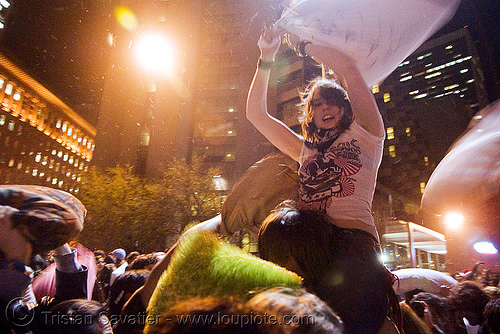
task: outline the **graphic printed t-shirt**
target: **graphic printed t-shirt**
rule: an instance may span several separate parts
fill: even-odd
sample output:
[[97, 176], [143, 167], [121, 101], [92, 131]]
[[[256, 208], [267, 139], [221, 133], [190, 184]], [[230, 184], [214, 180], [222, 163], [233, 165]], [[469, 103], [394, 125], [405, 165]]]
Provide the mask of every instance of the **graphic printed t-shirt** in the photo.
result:
[[324, 212], [334, 219], [349, 220], [355, 220], [363, 223], [358, 226], [339, 226], [343, 228], [356, 228], [364, 230], [372, 234], [378, 241], [378, 237], [371, 212], [371, 205], [375, 188], [378, 169], [381, 163], [384, 137], [376, 137], [368, 132], [354, 121], [350, 127], [340, 135], [334, 143], [325, 151], [321, 151], [303, 146], [299, 160], [300, 165], [299, 174], [300, 179], [299, 198], [299, 208]]

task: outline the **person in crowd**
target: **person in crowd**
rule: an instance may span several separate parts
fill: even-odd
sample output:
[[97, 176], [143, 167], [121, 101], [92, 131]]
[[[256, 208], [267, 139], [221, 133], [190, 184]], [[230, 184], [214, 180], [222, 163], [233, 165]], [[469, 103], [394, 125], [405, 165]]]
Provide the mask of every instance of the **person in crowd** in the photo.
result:
[[500, 334], [500, 299], [495, 299], [488, 302], [485, 307], [483, 316], [485, 320], [485, 326], [487, 330], [488, 330], [490, 334]]
[[413, 297], [408, 303], [412, 309], [416, 312], [419, 317], [423, 319], [428, 326], [435, 333], [455, 333], [455, 326], [453, 316], [448, 306], [446, 298], [441, 297], [427, 292], [421, 292], [413, 296]]
[[103, 265], [101, 269], [97, 271], [96, 279], [96, 283], [100, 292], [97, 300], [106, 303], [109, 296], [110, 286], [111, 273], [116, 269], [116, 259], [112, 255], [108, 254], [103, 260]]
[[407, 303], [403, 302], [400, 303], [403, 320], [403, 327], [404, 333], [409, 334], [432, 334], [431, 330], [425, 322], [416, 313]]
[[[332, 218], [318, 211], [306, 210], [298, 210], [293, 207], [284, 206], [277, 209], [263, 222], [259, 235], [258, 244], [261, 258], [275, 263], [296, 273], [303, 278], [303, 286], [326, 302], [343, 320], [346, 333], [378, 333], [385, 321], [388, 314], [389, 302], [398, 304], [392, 285], [392, 278], [378, 258], [376, 249], [359, 237], [372, 238], [367, 234], [358, 235], [357, 232], [341, 228], [332, 223]], [[400, 325], [399, 307], [390, 307], [396, 311], [393, 317]]]
[[28, 289], [31, 282], [30, 269], [28, 265], [32, 248], [29, 241], [16, 229], [11, 227], [10, 217], [14, 210], [0, 205], [0, 210], [3, 214], [0, 220], [0, 250], [8, 260], [3, 261], [0, 268], [0, 281], [2, 288], [0, 292], [1, 321], [3, 330], [10, 328], [17, 332], [43, 332], [39, 326], [44, 322], [43, 318], [52, 307], [66, 300], [87, 298], [87, 269], [78, 263], [76, 250], [69, 247], [67, 243], [53, 250], [53, 254], [56, 265], [56, 292], [54, 298], [44, 297], [35, 306], [36, 300], [25, 300], [24, 293]]
[[483, 315], [486, 304], [490, 301], [489, 297], [480, 284], [472, 281], [465, 281], [453, 287], [450, 291], [450, 294], [447, 298], [447, 304], [454, 316], [455, 324], [459, 331], [459, 332], [468, 333], [467, 327], [475, 327], [477, 331], [483, 325], [484, 319]]
[[[173, 320], [161, 323], [150, 333], [174, 334], [183, 333], [246, 333], [251, 334], [255, 333], [270, 334], [341, 334], [343, 327], [340, 318], [322, 301], [318, 297], [303, 290], [283, 287], [276, 287], [256, 293], [249, 301], [234, 296], [194, 298], [175, 304], [163, 317]], [[184, 321], [188, 319], [198, 319], [202, 316], [213, 321]]]
[[61, 302], [46, 311], [45, 316], [39, 320], [39, 326], [36, 333], [67, 334], [67, 333], [76, 334], [113, 334], [110, 321], [107, 316], [107, 312], [102, 304], [95, 301], [91, 301], [84, 299], [75, 299]]
[[144, 269], [151, 270], [158, 261], [159, 260], [157, 255], [153, 253], [149, 253], [151, 254], [142, 254], [137, 257], [130, 263], [129, 264], [126, 270], [126, 271], [131, 270], [137, 270]]
[[[281, 324], [284, 333], [343, 333], [343, 324], [340, 318], [327, 304], [314, 294], [308, 292], [304, 289], [298, 289], [286, 287], [274, 287], [257, 293], [245, 304], [256, 314], [262, 315], [269, 314], [274, 314], [278, 323]], [[266, 323], [266, 327], [272, 327], [273, 323]]]
[[[87, 269], [78, 263], [76, 250], [69, 247], [68, 243], [81, 231], [86, 211], [82, 203], [71, 195], [62, 191], [40, 186], [31, 186], [8, 185], [0, 187], [0, 326], [2, 332], [8, 332], [9, 328], [17, 332], [28, 332], [33, 326], [36, 331], [36, 318], [45, 307], [51, 307], [65, 300], [87, 297]], [[33, 254], [45, 253], [53, 249], [53, 256], [56, 264], [55, 279], [56, 290], [54, 298], [44, 298], [34, 308], [36, 301], [33, 294], [29, 294], [33, 271], [29, 266]]]
[[261, 53], [255, 75], [248, 94], [246, 115], [248, 120], [278, 149], [300, 163], [299, 174], [300, 182], [298, 208], [324, 212], [333, 218], [336, 225], [343, 228], [355, 229], [367, 232], [377, 241], [378, 236], [371, 213], [371, 205], [378, 169], [381, 161], [385, 131], [381, 115], [373, 96], [352, 59], [333, 49], [301, 41], [295, 49], [302, 55], [307, 53], [330, 68], [342, 79], [342, 83], [331, 78], [317, 78], [308, 85], [302, 95], [303, 114], [302, 119], [302, 134], [298, 134], [279, 120], [269, 114], [267, 106], [267, 94], [271, 67], [280, 46], [280, 36], [283, 32], [276, 29], [268, 29], [261, 37], [258, 43]]
[[116, 261], [115, 263], [116, 267], [116, 269], [111, 273], [110, 280], [110, 285], [112, 285], [115, 279], [120, 275], [124, 273], [126, 268], [130, 262], [126, 262], [129, 260], [129, 256], [130, 256], [130, 260], [132, 260], [137, 256], [140, 254], [138, 252], [134, 252], [130, 253], [127, 257], [126, 251], [121, 248], [119, 248], [112, 251], [111, 255], [115, 257]]
[[123, 306], [126, 302], [136, 290], [143, 286], [146, 280], [150, 273], [150, 270], [144, 269], [140, 269], [136, 270], [129, 270], [117, 277], [110, 289], [110, 294], [108, 306], [109, 313], [111, 316], [116, 315], [120, 315]]

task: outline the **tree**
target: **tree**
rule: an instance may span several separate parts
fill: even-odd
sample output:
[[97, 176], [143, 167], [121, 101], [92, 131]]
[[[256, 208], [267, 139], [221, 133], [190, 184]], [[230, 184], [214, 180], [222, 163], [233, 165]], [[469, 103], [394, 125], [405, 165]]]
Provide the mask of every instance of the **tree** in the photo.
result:
[[91, 168], [87, 174], [78, 196], [88, 210], [84, 228], [78, 240], [88, 247], [109, 250], [120, 247], [128, 251], [137, 250], [144, 252], [163, 250], [173, 244], [186, 226], [212, 217], [220, 212], [222, 196], [213, 187], [212, 177], [217, 170], [204, 170], [201, 159], [195, 158], [189, 166], [184, 160], [174, 159], [169, 165], [162, 179], [144, 179], [134, 175], [132, 167], [117, 166], [103, 171], [95, 167]]

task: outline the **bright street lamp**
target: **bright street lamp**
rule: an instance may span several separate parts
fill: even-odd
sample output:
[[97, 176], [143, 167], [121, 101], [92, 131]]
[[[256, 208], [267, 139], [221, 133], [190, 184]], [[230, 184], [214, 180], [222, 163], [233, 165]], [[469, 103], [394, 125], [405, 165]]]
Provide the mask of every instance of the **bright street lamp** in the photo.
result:
[[454, 212], [449, 212], [445, 217], [445, 223], [448, 228], [453, 230], [457, 230], [461, 228], [464, 222], [464, 218], [461, 214]]
[[169, 75], [173, 75], [176, 58], [174, 45], [166, 37], [159, 34], [143, 34], [136, 42], [134, 48], [135, 55], [140, 65], [145, 69], [161, 76]]

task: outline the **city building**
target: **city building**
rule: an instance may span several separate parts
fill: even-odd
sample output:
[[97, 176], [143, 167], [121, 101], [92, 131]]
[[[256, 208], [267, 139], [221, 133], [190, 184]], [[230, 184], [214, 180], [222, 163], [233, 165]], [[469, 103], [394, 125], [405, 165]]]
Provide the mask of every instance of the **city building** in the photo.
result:
[[16, 65], [4, 55], [0, 54], [0, 182], [4, 184], [30, 184], [43, 185], [61, 189], [73, 193], [77, 193], [84, 174], [87, 170], [93, 155], [96, 129], [42, 85]]
[[[169, 161], [175, 158], [191, 159], [193, 155], [203, 156], [208, 167], [217, 167], [221, 172], [214, 179], [221, 190], [229, 190], [240, 175], [252, 164], [272, 150], [245, 117], [246, 96], [255, 70], [259, 52], [256, 42], [266, 23], [271, 24], [279, 14], [279, 7], [268, 1], [221, 0], [183, 1], [122, 1], [123, 8], [136, 17], [138, 24], [134, 32], [121, 26], [116, 27], [113, 37], [114, 47], [111, 68], [106, 76], [96, 139], [95, 164], [104, 168], [119, 164], [135, 165], [139, 174], [154, 177], [160, 176]], [[131, 55], [139, 37], [152, 33], [165, 35], [176, 49], [175, 66], [167, 76], [145, 71]]]
[[466, 128], [468, 123], [476, 112], [488, 104], [483, 74], [479, 64], [479, 58], [471, 38], [466, 29], [462, 29], [428, 41], [402, 62], [396, 70], [379, 86], [373, 87], [373, 92], [383, 116], [386, 129], [385, 153], [379, 173], [380, 190], [384, 191], [386, 199], [391, 195], [391, 202], [386, 211], [385, 218], [395, 217], [407, 220], [414, 220], [426, 183], [435, 167], [445, 155], [447, 150]]

